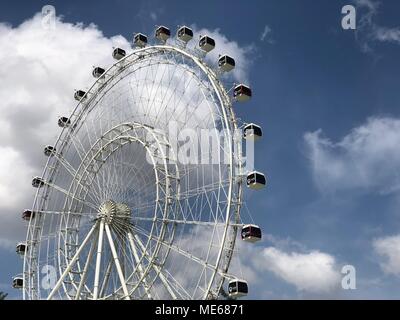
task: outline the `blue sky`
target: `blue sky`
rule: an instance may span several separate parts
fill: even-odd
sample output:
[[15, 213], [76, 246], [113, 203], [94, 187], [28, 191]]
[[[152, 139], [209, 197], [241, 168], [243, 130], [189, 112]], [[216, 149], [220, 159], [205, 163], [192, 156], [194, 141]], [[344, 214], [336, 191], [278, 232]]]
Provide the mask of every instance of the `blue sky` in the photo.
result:
[[[268, 174], [269, 184], [267, 189], [256, 194], [247, 194], [248, 206], [253, 218], [269, 236], [257, 248], [265, 255], [264, 266], [258, 266], [257, 275], [263, 279], [250, 298], [399, 298], [400, 274], [400, 240], [394, 237], [400, 234], [399, 150], [400, 134], [399, 90], [400, 70], [400, 3], [396, 1], [349, 0], [339, 1], [288, 0], [280, 1], [199, 1], [195, 2], [171, 1], [120, 1], [51, 1], [64, 22], [89, 24], [93, 22], [106, 38], [120, 34], [130, 40], [134, 32], [152, 33], [156, 24], [162, 24], [174, 29], [179, 25], [186, 24], [210, 30], [218, 29], [220, 34], [246, 48], [247, 72], [254, 96], [251, 102], [234, 107], [239, 118], [259, 123], [264, 128], [264, 139], [257, 143], [256, 168]], [[340, 290], [314, 290], [297, 279], [304, 268], [300, 266], [297, 277], [280, 264], [273, 261], [276, 254], [288, 258], [281, 263], [296, 263], [296, 257], [308, 258], [313, 251], [333, 257], [334, 262], [328, 269], [339, 273], [342, 266], [348, 264], [354, 265], [357, 271], [357, 289], [350, 291]], [[39, 12], [46, 1], [2, 1], [0, 5], [0, 21], [16, 27]], [[6, 285], [22, 266], [20, 259], [6, 246], [0, 247], [0, 288], [14, 297], [19, 296]], [[341, 26], [341, 7], [351, 3], [357, 7], [358, 30], [343, 30]], [[263, 40], [262, 35], [265, 30], [270, 30]], [[279, 250], [263, 252], [266, 248]], [[369, 16], [371, 20], [362, 19]]]

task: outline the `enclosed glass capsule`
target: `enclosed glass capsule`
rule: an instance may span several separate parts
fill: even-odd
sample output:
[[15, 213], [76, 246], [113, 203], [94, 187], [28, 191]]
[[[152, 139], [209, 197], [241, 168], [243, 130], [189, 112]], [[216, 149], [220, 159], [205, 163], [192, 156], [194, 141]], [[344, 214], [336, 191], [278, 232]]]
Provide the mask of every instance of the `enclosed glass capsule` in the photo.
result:
[[243, 130], [243, 137], [244, 139], [256, 141], [262, 137], [262, 131], [261, 127], [253, 123], [249, 123], [251, 124], [246, 125]]
[[86, 92], [82, 90], [76, 90], [74, 96], [75, 100], [80, 101], [84, 99], [85, 97], [86, 99]]
[[27, 250], [27, 246], [26, 244], [21, 242], [22, 243], [18, 243], [16, 247], [16, 250], [17, 254], [24, 255]]
[[34, 219], [35, 215], [35, 212], [31, 210], [27, 209], [28, 210], [24, 210], [24, 212], [22, 214], [22, 219], [26, 221], [31, 221], [29, 220]]
[[235, 60], [231, 57], [227, 55], [224, 55], [219, 58], [218, 63], [219, 68], [225, 72], [228, 72], [234, 69], [235, 67]]
[[179, 28], [177, 34], [178, 39], [186, 43], [190, 41], [193, 37], [193, 33], [192, 29], [186, 26], [183, 26]]
[[262, 232], [260, 227], [256, 225], [244, 225], [242, 228], [241, 233], [241, 237], [243, 241], [249, 242], [253, 243], [258, 241], [262, 239]]
[[42, 187], [44, 184], [44, 182], [42, 178], [40, 177], [34, 177], [32, 181], [32, 186], [36, 188]]
[[167, 41], [171, 34], [170, 29], [164, 26], [160, 26], [156, 29], [155, 33], [155, 37], [159, 40], [163, 42]]
[[138, 33], [134, 35], [134, 41], [133, 41], [135, 46], [141, 47], [145, 47], [146, 46], [148, 41], [147, 40], [147, 36], [141, 33]]
[[215, 48], [215, 40], [212, 38], [208, 36], [202, 36], [199, 41], [199, 46], [203, 51], [208, 52], [209, 52]]
[[113, 51], [112, 55], [114, 59], [119, 60], [125, 57], [126, 55], [126, 51], [120, 48], [115, 48]]
[[233, 94], [235, 99], [240, 102], [244, 102], [248, 100], [252, 97], [252, 93], [251, 89], [247, 86], [243, 84], [238, 84], [234, 89], [234, 90]]
[[105, 69], [104, 69], [100, 67], [95, 67], [92, 72], [93, 77], [95, 78], [99, 78], [105, 73]]
[[13, 288], [19, 289], [23, 288], [23, 278], [21, 276], [17, 276], [13, 278], [13, 280], [12, 284]]
[[248, 286], [247, 282], [243, 280], [235, 279], [236, 280], [231, 280], [228, 285], [228, 293], [229, 297], [233, 298], [237, 298], [245, 296], [248, 294]]
[[58, 126], [62, 128], [64, 128], [69, 127], [71, 123], [70, 119], [64, 116], [60, 117], [59, 116], [58, 122]]
[[54, 155], [56, 152], [56, 148], [53, 148], [55, 147], [48, 145], [50, 146], [46, 146], [44, 149], [44, 154], [48, 157]]
[[264, 174], [256, 171], [249, 173], [247, 177], [247, 187], [251, 188], [256, 190], [261, 189], [266, 186], [266, 179]]

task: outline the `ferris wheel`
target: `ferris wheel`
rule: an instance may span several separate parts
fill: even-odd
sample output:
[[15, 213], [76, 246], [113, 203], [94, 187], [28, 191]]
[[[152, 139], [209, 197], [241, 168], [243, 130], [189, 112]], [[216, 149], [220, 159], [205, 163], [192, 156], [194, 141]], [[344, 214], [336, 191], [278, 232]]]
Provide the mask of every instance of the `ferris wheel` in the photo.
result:
[[[17, 252], [24, 257], [23, 273], [13, 278], [13, 287], [22, 289], [24, 299], [204, 299], [237, 298], [248, 294], [247, 282], [228, 272], [237, 238], [250, 243], [261, 240], [260, 226], [243, 223], [240, 213], [243, 200], [243, 186], [258, 190], [266, 184], [265, 176], [261, 172], [244, 170], [242, 155], [243, 140], [254, 141], [262, 136], [261, 127], [253, 123], [241, 125], [234, 114], [233, 103], [247, 101], [252, 95], [251, 89], [243, 84], [237, 84], [228, 90], [224, 87], [225, 75], [234, 69], [236, 60], [225, 54], [219, 56], [215, 66], [207, 65], [205, 57], [216, 45], [213, 38], [201, 35], [197, 45], [189, 49], [188, 42], [193, 39], [193, 30], [186, 26], [179, 27], [175, 39], [170, 39], [171, 31], [162, 25], [155, 32], [156, 44], [149, 45], [147, 36], [139, 33], [134, 36], [133, 49], [114, 48], [112, 55], [116, 62], [110, 68], [97, 67], [93, 69], [94, 83], [88, 91], [77, 90], [74, 96], [78, 103], [71, 115], [58, 118], [58, 125], [62, 130], [54, 145], [45, 147], [44, 154], [49, 158], [41, 176], [33, 178], [32, 185], [37, 189], [32, 209], [24, 211], [22, 217], [27, 223], [27, 241], [17, 244]], [[214, 161], [205, 159], [212, 153], [208, 147], [192, 149], [195, 139], [187, 143], [178, 139], [184, 133], [191, 137], [202, 136], [205, 131], [216, 146]], [[195, 160], [187, 157], [188, 149], [195, 153]]]

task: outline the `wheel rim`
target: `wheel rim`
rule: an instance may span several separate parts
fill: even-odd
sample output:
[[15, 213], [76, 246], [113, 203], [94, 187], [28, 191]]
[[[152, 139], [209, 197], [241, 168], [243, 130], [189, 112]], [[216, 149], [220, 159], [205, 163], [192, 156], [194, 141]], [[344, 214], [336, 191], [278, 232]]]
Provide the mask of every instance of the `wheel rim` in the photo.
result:
[[[79, 103], [73, 114], [71, 126], [63, 130], [56, 143], [57, 155], [49, 159], [43, 174], [46, 184], [44, 188], [39, 189], [35, 198], [34, 210], [40, 213], [40, 217], [29, 224], [27, 243], [35, 244], [26, 257], [24, 265], [24, 273], [27, 277], [24, 293], [25, 298], [47, 297], [49, 290], [41, 290], [41, 268], [44, 264], [57, 265], [59, 276], [75, 251], [68, 248], [68, 244], [78, 245], [87, 228], [73, 220], [74, 213], [90, 211], [85, 219], [96, 216], [98, 207], [107, 200], [117, 200], [112, 197], [100, 196], [100, 188], [85, 195], [80, 183], [85, 180], [79, 169], [84, 161], [80, 157], [96, 143], [91, 142], [98, 136], [103, 144], [112, 128], [135, 126], [157, 135], [156, 130], [165, 130], [173, 117], [179, 123], [199, 129], [209, 129], [210, 124], [223, 132], [229, 146], [221, 152], [229, 157], [227, 165], [195, 166], [168, 163], [165, 156], [164, 165], [166, 173], [173, 166], [176, 178], [175, 187], [165, 192], [162, 221], [157, 221], [157, 212], [153, 215], [154, 223], [161, 222], [165, 229], [160, 229], [157, 238], [161, 244], [150, 259], [146, 250], [151, 244], [154, 232], [137, 226], [137, 236], [147, 237], [147, 242], [136, 240], [138, 246], [143, 245], [141, 257], [137, 260], [132, 274], [141, 273], [140, 279], [132, 285], [131, 298], [149, 298], [149, 289], [164, 285], [164, 298], [214, 298], [218, 296], [230, 263], [235, 242], [241, 202], [241, 180], [236, 178], [235, 167], [240, 166], [240, 158], [235, 156], [233, 149], [240, 150], [240, 145], [232, 135], [237, 126], [227, 93], [213, 71], [196, 57], [178, 48], [163, 46], [154, 46], [137, 50], [107, 70], [108, 78], [98, 80], [88, 92], [89, 98], [84, 104]], [[172, 265], [176, 256], [190, 260], [185, 270], [193, 269], [192, 263], [202, 265], [190, 284], [182, 284], [183, 280], [176, 279], [176, 266]], [[128, 114], [120, 109], [115, 118], [108, 116], [104, 106], [111, 103], [114, 110], [122, 105], [124, 98], [135, 96], [139, 98], [133, 105], [141, 105], [141, 112]], [[205, 233], [206, 228], [211, 240], [201, 248], [190, 247], [182, 248], [184, 240], [197, 238]], [[68, 274], [71, 284], [62, 282], [63, 291], [57, 293], [57, 298], [72, 298], [65, 294], [77, 287], [72, 274]], [[164, 102], [168, 105], [176, 105], [172, 116], [168, 117], [166, 112], [154, 116], [150, 110], [155, 110]], [[159, 87], [155, 86], [157, 75], [162, 75], [158, 82], [167, 87], [164, 97], [160, 103], [147, 97], [160, 96]], [[210, 212], [206, 215], [197, 213], [193, 210], [195, 201], [204, 201]], [[69, 227], [69, 223], [78, 224], [79, 230], [70, 234], [71, 243], [61, 236]], [[189, 112], [182, 109], [182, 99], [196, 101], [196, 106]], [[93, 205], [83, 204], [78, 211], [76, 202], [84, 195], [84, 200], [94, 202], [95, 195], [100, 203]], [[81, 179], [64, 180], [70, 166], [79, 170], [74, 174]], [[170, 94], [171, 87], [168, 83], [175, 83], [175, 92], [182, 88], [190, 88], [185, 92], [175, 95]], [[106, 295], [102, 298], [121, 298], [121, 288], [116, 286], [115, 294]], [[193, 183], [194, 172], [202, 176], [202, 183]], [[162, 256], [158, 270], [154, 266], [160, 252]], [[70, 185], [67, 195], [61, 191], [63, 185]], [[79, 261], [78, 270], [82, 272], [85, 266]], [[131, 144], [131, 136], [120, 136]], [[204, 177], [207, 173], [211, 183], [204, 183]], [[157, 298], [158, 292], [154, 289], [151, 298]], [[202, 119], [198, 119], [205, 111], [210, 113]], [[193, 250], [201, 251], [200, 258], [194, 254]], [[64, 204], [62, 209], [57, 209], [60, 201]], [[52, 232], [57, 233], [53, 239], [48, 235]], [[180, 75], [181, 79], [174, 79], [174, 73]], [[199, 88], [195, 93], [191, 92], [193, 86]], [[56, 238], [58, 243], [55, 249], [53, 243]], [[131, 205], [132, 212], [139, 208]], [[125, 94], [127, 89], [131, 90], [131, 95]], [[182, 59], [184, 63], [178, 64], [177, 59]], [[162, 135], [168, 145], [168, 137]], [[70, 197], [70, 190], [74, 190], [74, 195]], [[58, 224], [58, 232], [52, 230]], [[103, 272], [107, 272], [107, 267], [102, 267]], [[173, 201], [169, 199], [172, 195], [176, 197]], [[172, 220], [168, 212], [174, 213]], [[70, 254], [61, 255], [62, 250]], [[183, 114], [186, 121], [180, 121]], [[114, 194], [121, 194], [114, 188]], [[182, 87], [182, 79], [187, 82]], [[52, 256], [58, 251], [56, 259]], [[144, 270], [139, 272], [140, 264]], [[167, 288], [167, 281], [172, 289]], [[118, 97], [114, 92], [121, 93]], [[127, 100], [128, 105], [133, 101]], [[161, 275], [166, 279], [160, 280]], [[94, 153], [90, 151], [85, 155]], [[145, 285], [144, 280], [150, 284]]]

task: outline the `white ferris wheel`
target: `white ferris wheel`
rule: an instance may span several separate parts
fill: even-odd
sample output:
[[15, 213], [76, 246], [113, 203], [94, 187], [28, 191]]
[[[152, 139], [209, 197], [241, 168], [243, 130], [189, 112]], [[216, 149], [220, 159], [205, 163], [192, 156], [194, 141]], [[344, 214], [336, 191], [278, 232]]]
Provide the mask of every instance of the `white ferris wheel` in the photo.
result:
[[[253, 141], [262, 136], [261, 128], [254, 124], [239, 124], [232, 107], [233, 103], [247, 101], [251, 96], [251, 89], [243, 84], [234, 85], [229, 91], [223, 85], [224, 74], [235, 68], [235, 60], [227, 55], [220, 55], [215, 67], [205, 63], [205, 55], [215, 47], [215, 41], [210, 36], [201, 36], [198, 45], [189, 49], [187, 44], [193, 37], [193, 31], [187, 26], [180, 27], [174, 40], [170, 38], [171, 31], [162, 25], [155, 32], [156, 44], [149, 46], [147, 36], [139, 33], [134, 36], [134, 48], [128, 52], [121, 48], [114, 48], [112, 55], [116, 62], [107, 69], [96, 67], [93, 71], [95, 81], [88, 91], [78, 90], [74, 94], [78, 103], [71, 115], [59, 117], [58, 124], [62, 130], [54, 145], [45, 147], [44, 152], [48, 159], [41, 176], [33, 178], [32, 185], [37, 189], [32, 209], [24, 210], [22, 217], [28, 224], [26, 241], [17, 244], [17, 252], [24, 257], [23, 273], [13, 278], [13, 287], [22, 289], [24, 299], [201, 299], [237, 298], [248, 294], [248, 282], [228, 273], [237, 238], [251, 243], [261, 239], [261, 229], [256, 225], [243, 223], [241, 216], [243, 185], [251, 189], [259, 189], [266, 184], [265, 176], [258, 171], [245, 172], [242, 160], [242, 138]], [[175, 124], [178, 133], [188, 128], [193, 132], [217, 132], [224, 142], [218, 145], [218, 161], [204, 164], [180, 161], [175, 139], [167, 134], [170, 124]], [[208, 150], [201, 150], [200, 158], [209, 154]], [[240, 138], [235, 132], [242, 131]]]

